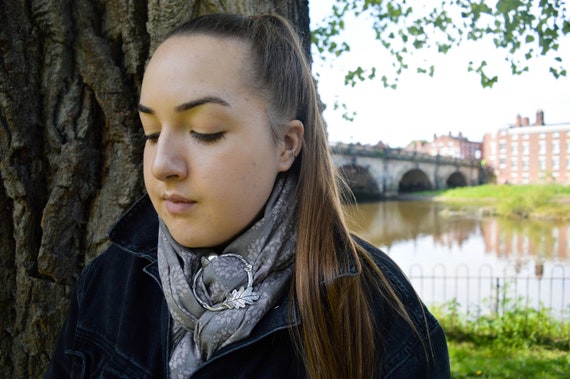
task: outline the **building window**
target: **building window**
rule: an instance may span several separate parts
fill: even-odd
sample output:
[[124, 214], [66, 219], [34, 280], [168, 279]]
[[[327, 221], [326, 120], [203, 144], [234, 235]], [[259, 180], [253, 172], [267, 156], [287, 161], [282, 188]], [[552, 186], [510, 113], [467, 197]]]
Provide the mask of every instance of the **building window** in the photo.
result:
[[552, 170], [554, 171], [558, 171], [560, 168], [560, 161], [559, 157], [554, 157], [552, 161]]
[[546, 154], [546, 141], [539, 141], [539, 154]]
[[539, 160], [539, 169], [541, 170], [545, 170], [546, 168], [546, 159], [544, 157], [540, 157]]
[[[570, 170], [570, 158], [567, 158], [566, 163], [566, 168]], [[570, 242], [570, 239], [569, 240]]]
[[570, 153], [570, 140], [567, 140], [566, 143], [566, 149], [567, 153]]
[[516, 142], [511, 144], [511, 154], [514, 155], [518, 155], [518, 144]]
[[530, 135], [527, 134], [523, 135], [523, 139], [526, 140], [530, 139], [529, 138], [529, 136]]
[[522, 145], [523, 149], [523, 153], [524, 155], [528, 155], [530, 152], [529, 146], [529, 142], [527, 141], [522, 143], [524, 144]]
[[553, 140], [552, 143], [552, 154], [554, 154], [556, 155], [560, 153], [560, 141], [558, 140]]
[[552, 136], [554, 137], [552, 138], [558, 138], [559, 137], [559, 133], [557, 132], [555, 134], [554, 132]]
[[502, 141], [499, 144], [499, 151], [502, 155], [503, 154], [506, 152], [506, 142]]
[[528, 170], [529, 168], [529, 160], [528, 156], [526, 156], [524, 157], [523, 158], [521, 162], [523, 171], [524, 170]]
[[546, 138], [546, 134], [544, 133], [540, 133], [539, 137], [542, 139]]
[[511, 138], [511, 140], [515, 141], [518, 140], [519, 136], [517, 135], [512, 135]]
[[505, 168], [506, 166], [506, 159], [504, 158], [500, 158], [499, 163], [499, 167], [501, 168]]

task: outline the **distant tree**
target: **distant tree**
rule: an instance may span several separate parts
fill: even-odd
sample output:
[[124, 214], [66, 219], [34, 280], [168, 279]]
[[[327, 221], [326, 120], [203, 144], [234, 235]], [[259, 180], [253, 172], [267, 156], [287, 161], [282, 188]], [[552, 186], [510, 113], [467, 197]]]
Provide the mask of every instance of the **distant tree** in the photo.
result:
[[[350, 43], [343, 39], [344, 21], [347, 14], [371, 17], [378, 44], [388, 51], [392, 59], [393, 73], [382, 75], [381, 79], [385, 87], [396, 87], [399, 75], [409, 67], [407, 57], [421, 49], [434, 49], [443, 54], [466, 41], [477, 41], [490, 38], [498, 49], [504, 50], [506, 59], [513, 74], [518, 75], [528, 70], [528, 61], [537, 56], [551, 56], [550, 71], [555, 78], [567, 75], [566, 63], [558, 53], [560, 38], [570, 33], [570, 24], [566, 0], [452, 0], [430, 1], [366, 0], [335, 0], [330, 13], [325, 22], [313, 31], [313, 43], [324, 58], [335, 57], [350, 51]], [[482, 87], [490, 87], [498, 81], [497, 75], [488, 75], [487, 63], [483, 57], [478, 61], [471, 61], [466, 69], [479, 74]], [[357, 82], [373, 78], [378, 75], [375, 67], [364, 68], [359, 66], [346, 73], [345, 84], [354, 86]], [[437, 68], [429, 64], [414, 67], [418, 72], [432, 75]]]

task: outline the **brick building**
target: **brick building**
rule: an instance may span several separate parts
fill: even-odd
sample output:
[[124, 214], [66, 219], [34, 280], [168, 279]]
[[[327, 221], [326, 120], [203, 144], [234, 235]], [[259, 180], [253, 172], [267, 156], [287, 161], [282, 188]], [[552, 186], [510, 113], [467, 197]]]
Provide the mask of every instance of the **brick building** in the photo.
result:
[[455, 158], [466, 159], [480, 159], [481, 155], [482, 143], [470, 141], [467, 138], [463, 137], [461, 132], [456, 136], [452, 136], [451, 132], [447, 135], [438, 136], [434, 134], [433, 142], [421, 141], [415, 141], [409, 144], [404, 150], [409, 151], [413, 151], [434, 156], [438, 155]]
[[495, 133], [485, 134], [483, 142], [483, 163], [488, 167], [492, 168], [497, 178], [497, 183], [504, 183], [521, 184], [553, 181], [565, 184], [570, 184], [570, 123], [545, 125], [544, 114], [543, 110], [537, 110], [536, 121], [531, 125], [528, 117], [517, 116], [515, 124], [499, 130]]

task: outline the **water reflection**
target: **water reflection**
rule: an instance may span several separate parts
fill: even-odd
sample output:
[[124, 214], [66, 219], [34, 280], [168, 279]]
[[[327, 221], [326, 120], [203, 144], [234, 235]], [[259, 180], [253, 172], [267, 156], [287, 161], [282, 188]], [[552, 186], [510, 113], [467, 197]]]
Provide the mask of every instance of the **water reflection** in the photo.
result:
[[[413, 241], [417, 250], [430, 252], [434, 248], [445, 248], [463, 256], [465, 263], [469, 263], [470, 247], [465, 247], [469, 242], [478, 241], [483, 245], [484, 253], [491, 256], [487, 263], [491, 263], [497, 259], [509, 262], [516, 273], [520, 273], [525, 263], [531, 260], [535, 263], [534, 271], [536, 276], [544, 275], [544, 262], [568, 262], [570, 247], [570, 224], [565, 223], [531, 220], [519, 220], [490, 217], [480, 217], [475, 209], [471, 211], [450, 208], [444, 204], [427, 201], [391, 201], [349, 205], [344, 208], [352, 231], [389, 252], [393, 250], [393, 246], [406, 242]], [[475, 248], [479, 244], [470, 244]]]
[[551, 259], [555, 258], [564, 260], [568, 258], [568, 251], [570, 247], [570, 243], [569, 236], [570, 226], [566, 224], [531, 220], [523, 222], [519, 222], [509, 219], [498, 219], [485, 219], [483, 222], [483, 231], [486, 245], [491, 247], [490, 252], [494, 252], [501, 256], [538, 256], [547, 259]]
[[450, 210], [441, 204], [427, 201], [392, 201], [388, 202], [379, 202], [354, 205], [347, 205], [345, 209], [349, 224], [353, 231], [377, 245], [390, 247], [395, 243], [408, 240], [414, 240], [422, 236], [433, 236], [434, 240], [444, 245], [462, 244], [472, 234], [477, 233], [479, 226], [479, 220], [475, 215], [455, 210]]

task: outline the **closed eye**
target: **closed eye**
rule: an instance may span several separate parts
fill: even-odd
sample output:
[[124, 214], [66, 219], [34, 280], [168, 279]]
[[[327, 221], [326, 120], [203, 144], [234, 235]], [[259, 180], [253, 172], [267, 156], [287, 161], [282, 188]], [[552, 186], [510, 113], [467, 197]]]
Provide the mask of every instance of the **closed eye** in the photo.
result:
[[202, 142], [207, 143], [212, 143], [217, 141], [224, 137], [224, 132], [222, 132], [207, 134], [199, 133], [195, 131], [191, 131], [191, 135], [196, 139]]
[[156, 143], [158, 140], [160, 133], [152, 133], [154, 134], [149, 134], [144, 136], [145, 140], [151, 143]]

